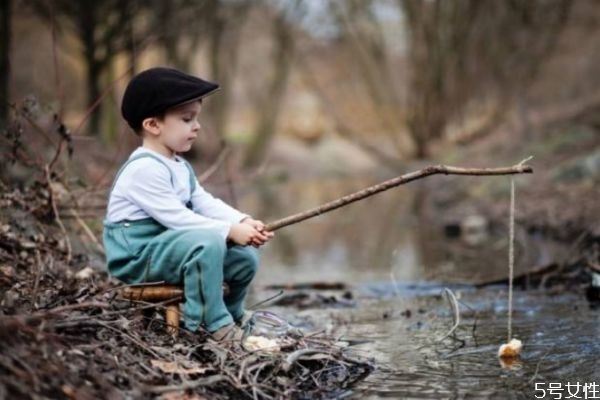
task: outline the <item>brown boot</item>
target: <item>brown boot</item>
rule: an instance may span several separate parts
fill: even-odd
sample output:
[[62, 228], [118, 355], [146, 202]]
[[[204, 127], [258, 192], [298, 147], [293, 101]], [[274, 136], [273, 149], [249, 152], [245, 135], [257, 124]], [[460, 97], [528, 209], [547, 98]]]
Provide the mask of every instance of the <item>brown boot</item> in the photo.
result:
[[211, 337], [216, 341], [220, 343], [241, 343], [242, 339], [244, 335], [244, 331], [240, 327], [235, 324], [230, 324], [221, 328], [216, 331], [211, 333]]

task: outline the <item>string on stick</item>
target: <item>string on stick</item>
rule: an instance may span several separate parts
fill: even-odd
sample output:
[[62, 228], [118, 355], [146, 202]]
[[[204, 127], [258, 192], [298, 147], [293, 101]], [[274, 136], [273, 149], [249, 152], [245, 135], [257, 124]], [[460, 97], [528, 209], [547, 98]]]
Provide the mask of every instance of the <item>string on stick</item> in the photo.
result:
[[[514, 178], [512, 175], [511, 178], [510, 205], [509, 228], [509, 254], [508, 256], [509, 272], [508, 305], [507, 342], [510, 342], [512, 337], [512, 322], [513, 300], [513, 291], [514, 269], [514, 256], [515, 216], [515, 183]], [[534, 157], [530, 156], [522, 161], [516, 166], [521, 166]]]
[[513, 292], [514, 266], [514, 224], [515, 202], [515, 187], [514, 178], [511, 177], [510, 207], [509, 228], [509, 254], [508, 258], [509, 268], [509, 277], [508, 300], [508, 337], [507, 342], [510, 342], [512, 335], [512, 314]]

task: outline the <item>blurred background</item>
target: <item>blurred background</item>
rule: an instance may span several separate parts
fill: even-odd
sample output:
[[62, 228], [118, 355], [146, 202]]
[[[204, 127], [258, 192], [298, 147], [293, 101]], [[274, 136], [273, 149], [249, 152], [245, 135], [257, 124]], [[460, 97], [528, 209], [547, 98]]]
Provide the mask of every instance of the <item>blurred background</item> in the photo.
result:
[[[483, 168], [514, 165], [529, 157], [535, 173], [516, 176], [515, 288], [545, 288], [514, 293], [514, 334], [526, 344], [523, 359], [511, 371], [498, 368], [497, 347], [506, 337], [508, 271], [510, 177], [431, 176], [283, 229], [262, 250], [262, 264], [247, 303], [273, 309], [295, 323], [366, 340], [356, 351], [377, 361], [378, 369], [357, 389], [356, 398], [522, 398], [533, 391], [534, 381], [598, 383], [600, 279], [600, 239], [600, 0], [0, 0], [0, 305], [6, 310], [23, 303], [30, 310], [83, 301], [104, 290], [107, 279], [101, 237], [108, 192], [117, 169], [140, 142], [120, 116], [120, 101], [128, 80], [136, 73], [154, 66], [171, 66], [219, 83], [222, 88], [202, 104], [202, 133], [187, 157], [206, 190], [266, 223], [311, 208], [382, 181], [433, 164]], [[456, 292], [455, 303], [446, 303], [443, 288]], [[40, 327], [32, 343], [47, 345]], [[106, 390], [105, 377], [94, 387]], [[84, 388], [96, 378], [86, 375]]]
[[[203, 133], [189, 154], [200, 179], [210, 192], [267, 222], [297, 212], [406, 172], [439, 163], [470, 167], [509, 166], [533, 154], [534, 176], [517, 177], [517, 218], [523, 232], [518, 253], [522, 270], [556, 259], [551, 246], [522, 238], [549, 229], [568, 241], [584, 229], [598, 229], [595, 202], [600, 171], [600, 4], [593, 0], [145, 0], [0, 0], [0, 107], [2, 168], [0, 175], [3, 185], [28, 185], [40, 174], [30, 166], [52, 165], [65, 193], [64, 210], [75, 210], [98, 238], [108, 189], [117, 168], [139, 143], [120, 116], [120, 98], [130, 77], [152, 66], [171, 66], [219, 83], [222, 90], [206, 100], [202, 117]], [[293, 271], [297, 278], [346, 279], [356, 273], [359, 279], [414, 279], [481, 280], [504, 274], [509, 178], [432, 177], [281, 231], [265, 249], [265, 263], [284, 267], [268, 271], [261, 279], [279, 281]], [[90, 253], [98, 251], [89, 234], [82, 235], [80, 245]], [[498, 268], [480, 268], [498, 261]]]

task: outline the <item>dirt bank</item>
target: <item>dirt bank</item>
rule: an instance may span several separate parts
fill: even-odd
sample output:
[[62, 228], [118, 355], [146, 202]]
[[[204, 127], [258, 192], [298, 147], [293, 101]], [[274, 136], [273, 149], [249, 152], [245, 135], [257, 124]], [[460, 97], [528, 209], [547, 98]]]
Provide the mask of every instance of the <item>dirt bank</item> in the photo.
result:
[[87, 256], [73, 252], [71, 243], [53, 217], [50, 191], [41, 183], [23, 191], [3, 189], [0, 197], [0, 398], [98, 399], [151, 398], [169, 399], [270, 398], [328, 398], [341, 396], [373, 369], [369, 361], [352, 359], [334, 339], [321, 334], [287, 337], [279, 352], [272, 353], [244, 351], [238, 345], [226, 346], [212, 342], [204, 332], [194, 333], [181, 330], [177, 340], [167, 334], [160, 307], [119, 298], [119, 284], [102, 272], [90, 269]]

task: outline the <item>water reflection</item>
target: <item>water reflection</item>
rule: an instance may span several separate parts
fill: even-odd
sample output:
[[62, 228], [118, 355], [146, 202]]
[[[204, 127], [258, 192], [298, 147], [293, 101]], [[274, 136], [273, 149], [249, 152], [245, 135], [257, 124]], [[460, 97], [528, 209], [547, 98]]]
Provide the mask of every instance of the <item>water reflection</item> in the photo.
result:
[[[474, 199], [463, 199], [465, 211], [455, 215], [433, 207], [428, 187], [414, 182], [278, 231], [275, 239], [263, 249], [263, 268], [258, 277], [259, 281], [279, 283], [283, 279], [298, 281], [338, 280], [350, 283], [387, 280], [431, 280], [449, 282], [477, 282], [493, 280], [506, 276], [507, 262], [507, 224], [487, 221], [477, 210], [483, 207]], [[372, 177], [350, 179], [336, 178], [313, 180], [293, 180], [281, 183], [263, 182], [244, 199], [243, 209], [255, 210], [255, 214], [267, 222], [314, 207], [371, 185], [380, 180]], [[517, 225], [516, 260], [516, 274], [560, 256], [564, 249], [549, 242], [527, 236]], [[454, 231], [462, 229], [462, 236]]]
[[[412, 197], [409, 190], [390, 191], [296, 225], [285, 228], [277, 232], [277, 238], [263, 250], [263, 270], [269, 270], [265, 279], [277, 280], [282, 277], [270, 273], [273, 267], [294, 274], [294, 280], [332, 279], [350, 281], [378, 279], [389, 276], [391, 266], [406, 254], [414, 253], [412, 225], [417, 222], [405, 211], [410, 208]], [[279, 185], [264, 185], [255, 196], [244, 198], [247, 209], [259, 210], [258, 215], [265, 220], [269, 221], [311, 208], [376, 183], [373, 179], [363, 179], [295, 180]], [[410, 262], [411, 267], [419, 264]]]
[[370, 399], [533, 399], [535, 394], [535, 383], [563, 385], [576, 382], [600, 385], [600, 362], [598, 358], [600, 325], [597, 315], [578, 294], [553, 295], [532, 291], [515, 293], [513, 336], [524, 342], [524, 348], [518, 363], [509, 368], [503, 367], [497, 357], [498, 347], [507, 341], [506, 294], [504, 287], [480, 289], [458, 285], [451, 287], [461, 300], [461, 318], [455, 341], [450, 338], [443, 339], [453, 323], [449, 305], [440, 294], [444, 286], [429, 284], [398, 284], [394, 289], [386, 282], [377, 291], [375, 283], [359, 287], [359, 306], [355, 309], [316, 309], [290, 313], [290, 310], [279, 310], [293, 318], [311, 320], [318, 327], [330, 327], [334, 334], [346, 339], [372, 339], [366, 343], [351, 347], [354, 353], [376, 360], [377, 369], [355, 389], [353, 398]]
[[442, 318], [444, 305], [432, 303], [431, 297], [397, 300], [405, 305], [429, 309], [421, 318], [425, 321], [417, 331], [409, 329], [415, 322], [408, 319], [364, 324], [353, 324], [350, 333], [366, 336], [388, 334], [384, 340], [374, 340], [365, 352], [386, 361], [384, 368], [370, 376], [358, 391], [363, 391], [366, 398], [484, 398], [502, 399], [513, 398], [534, 399], [535, 383], [560, 383], [565, 386], [567, 382], [600, 383], [600, 362], [597, 357], [600, 345], [597, 339], [600, 324], [597, 318], [580, 296], [573, 295], [549, 296], [541, 293], [519, 292], [513, 324], [515, 337], [521, 338], [525, 345], [519, 365], [508, 369], [502, 368], [496, 356], [499, 345], [506, 342], [506, 312], [493, 307], [496, 300], [496, 290], [488, 289], [464, 293], [461, 301], [479, 311], [475, 313], [464, 312], [457, 337], [465, 341], [464, 347], [457, 349], [451, 340], [437, 341], [451, 325], [451, 318]]

